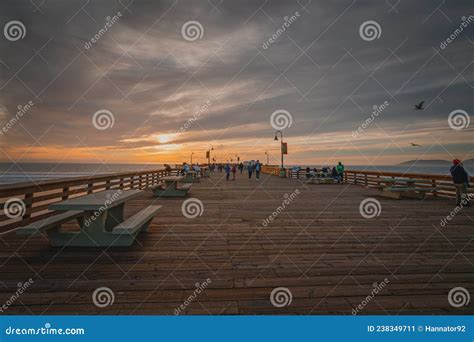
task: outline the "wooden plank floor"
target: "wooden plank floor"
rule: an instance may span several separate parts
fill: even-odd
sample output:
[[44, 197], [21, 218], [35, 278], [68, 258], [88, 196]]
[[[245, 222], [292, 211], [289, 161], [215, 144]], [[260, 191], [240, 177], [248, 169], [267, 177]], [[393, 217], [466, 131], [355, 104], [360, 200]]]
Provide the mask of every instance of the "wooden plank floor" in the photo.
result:
[[[31, 277], [35, 282], [5, 310], [4, 314], [173, 314], [176, 308], [183, 304], [182, 314], [348, 314], [370, 294], [375, 284], [388, 279], [387, 285], [361, 310], [359, 314], [474, 314], [472, 303], [456, 309], [448, 303], [448, 292], [455, 287], [463, 287], [474, 295], [473, 208], [466, 208], [444, 228], [439, 223], [454, 207], [454, 200], [430, 198], [424, 201], [410, 200], [394, 200], [378, 197], [376, 190], [353, 185], [307, 185], [302, 181], [263, 175], [259, 183], [239, 174], [236, 182], [226, 182], [220, 174], [213, 174], [212, 178], [193, 185], [189, 197], [201, 199], [204, 209], [202, 216], [192, 219], [183, 216], [181, 208], [184, 199], [154, 199], [149, 190], [126, 206], [126, 218], [153, 202], [163, 206], [147, 233], [141, 234], [133, 247], [97, 248], [52, 248], [45, 237], [19, 238], [13, 235], [0, 239], [0, 304], [6, 302], [15, 292], [19, 283], [23, 283]], [[381, 202], [381, 216], [371, 219], [363, 218], [359, 211], [360, 201], [372, 196]], [[113, 291], [115, 299], [112, 305], [100, 309], [92, 303], [92, 294], [98, 287], [108, 287]], [[291, 304], [281, 308], [271, 305], [270, 294], [276, 287], [286, 287], [292, 294]], [[296, 188], [301, 193], [266, 227], [261, 224]], [[212, 281], [202, 293], [185, 305], [197, 286], [208, 278]]]

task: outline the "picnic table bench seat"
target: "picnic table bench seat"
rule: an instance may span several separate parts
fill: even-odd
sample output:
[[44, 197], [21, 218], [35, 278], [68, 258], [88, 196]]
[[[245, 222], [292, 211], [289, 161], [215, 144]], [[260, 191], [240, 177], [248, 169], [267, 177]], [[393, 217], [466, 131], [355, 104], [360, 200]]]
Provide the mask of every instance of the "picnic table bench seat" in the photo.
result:
[[179, 187], [175, 185], [168, 185], [164, 182], [161, 182], [151, 189], [155, 197], [185, 197], [191, 188], [193, 184], [194, 183], [188, 183], [180, 184]]
[[50, 216], [44, 219], [31, 223], [16, 230], [16, 235], [37, 235], [47, 231], [54, 228], [59, 228], [62, 224], [75, 219], [80, 219], [85, 213], [81, 210], [72, 210], [57, 214], [59, 215]]
[[402, 196], [411, 198], [424, 199], [427, 193], [433, 192], [437, 189], [433, 187], [419, 187], [399, 186], [395, 185], [393, 186], [380, 188], [382, 196], [391, 198], [400, 199]]
[[147, 207], [113, 228], [112, 233], [113, 234], [119, 235], [123, 234], [128, 235], [135, 235], [139, 232], [143, 232], [147, 231], [149, 225], [152, 220], [162, 206], [149, 206]]

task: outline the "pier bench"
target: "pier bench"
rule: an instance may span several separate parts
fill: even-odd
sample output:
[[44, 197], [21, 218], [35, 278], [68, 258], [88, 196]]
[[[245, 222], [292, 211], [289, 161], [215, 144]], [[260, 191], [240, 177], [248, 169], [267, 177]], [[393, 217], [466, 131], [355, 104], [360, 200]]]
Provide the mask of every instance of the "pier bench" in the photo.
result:
[[196, 171], [189, 171], [185, 173], [184, 177], [181, 181], [181, 182], [188, 183], [196, 183], [200, 182], [198, 175]]
[[60, 228], [62, 224], [77, 218], [80, 224], [85, 211], [77, 210], [72, 210], [57, 215], [51, 216], [41, 220], [31, 223], [16, 230], [16, 235], [28, 235], [32, 236], [47, 232], [50, 230], [56, 230]]
[[129, 235], [135, 237], [139, 232], [143, 232], [147, 231], [149, 225], [152, 220], [162, 206], [156, 206], [152, 205], [147, 207], [118, 225], [113, 228], [112, 234], [119, 235]]
[[338, 184], [336, 180], [334, 178], [330, 177], [311, 177], [308, 181], [308, 183], [315, 184]]
[[418, 199], [422, 199], [426, 198], [426, 194], [434, 191], [436, 189], [434, 188], [408, 187], [397, 186], [391, 186], [393, 187], [388, 187], [381, 189], [381, 195], [385, 197], [399, 199], [403, 197], [413, 198]]
[[[143, 190], [122, 190], [118, 189], [103, 191], [69, 199], [48, 205], [49, 210], [62, 210], [66, 212], [30, 224], [17, 230], [17, 235], [35, 235], [41, 232], [47, 232], [51, 245], [56, 246], [104, 247], [117, 246], [128, 246], [132, 245], [138, 233], [147, 229], [148, 225], [160, 207], [150, 205], [128, 219], [124, 221], [124, 206], [126, 202], [142, 194]], [[62, 231], [62, 224], [77, 218], [81, 230], [76, 232]]]
[[155, 197], [185, 197], [189, 191], [193, 183], [187, 183], [181, 184], [178, 188], [178, 182], [183, 180], [183, 177], [164, 177], [159, 184], [152, 188], [153, 193]]
[[[425, 179], [403, 178], [382, 178], [379, 182], [378, 188], [381, 196], [391, 198], [399, 199], [403, 197], [419, 199], [423, 199], [426, 198], [426, 194], [435, 191], [436, 187], [431, 186], [431, 181]], [[426, 185], [426, 187], [420, 187], [415, 185], [418, 184]]]

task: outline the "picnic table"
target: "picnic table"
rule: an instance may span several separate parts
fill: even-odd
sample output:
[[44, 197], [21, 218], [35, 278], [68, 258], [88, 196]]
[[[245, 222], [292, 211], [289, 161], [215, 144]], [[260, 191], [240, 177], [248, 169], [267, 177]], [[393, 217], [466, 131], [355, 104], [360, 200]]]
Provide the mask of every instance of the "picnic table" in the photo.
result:
[[[70, 199], [49, 205], [48, 209], [63, 212], [57, 215], [32, 223], [17, 230], [18, 235], [33, 235], [46, 233], [53, 246], [130, 246], [134, 241], [137, 234], [141, 231], [146, 231], [149, 224], [161, 206], [148, 206], [128, 219], [124, 221], [124, 207], [125, 203], [143, 194], [143, 190], [116, 190], [103, 191]], [[66, 232], [61, 230], [63, 224], [75, 219], [79, 222], [80, 232]]]
[[[379, 181], [379, 186], [380, 194], [385, 197], [400, 199], [402, 197], [406, 197], [420, 199], [424, 199], [427, 192], [431, 192], [435, 190], [435, 188], [431, 186], [431, 181], [427, 179], [404, 178], [402, 177], [400, 178], [381, 178]], [[426, 184], [426, 187], [417, 187], [416, 184]]]
[[199, 182], [199, 180], [197, 171], [187, 171], [185, 174], [184, 178], [182, 181], [182, 182], [187, 183], [195, 183]]
[[178, 187], [178, 183], [184, 180], [186, 178], [183, 176], [170, 176], [168, 177], [164, 177], [159, 180], [163, 181], [156, 186], [151, 189], [156, 197], [185, 197], [187, 193], [190, 190], [192, 183], [184, 184]]

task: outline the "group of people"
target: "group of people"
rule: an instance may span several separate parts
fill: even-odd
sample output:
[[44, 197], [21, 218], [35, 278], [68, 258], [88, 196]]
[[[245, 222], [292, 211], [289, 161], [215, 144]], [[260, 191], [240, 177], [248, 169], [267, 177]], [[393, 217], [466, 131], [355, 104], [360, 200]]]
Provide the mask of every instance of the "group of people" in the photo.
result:
[[199, 173], [201, 170], [200, 166], [197, 164], [193, 164], [189, 165], [188, 163], [184, 162], [183, 161], [182, 167], [180, 173], [183, 175], [185, 175], [187, 172], [194, 171]]
[[218, 172], [220, 173], [225, 172], [227, 181], [236, 179], [236, 175], [239, 171], [241, 175], [246, 169], [248, 176], [248, 178], [251, 179], [254, 173], [257, 181], [260, 179], [260, 174], [262, 166], [259, 160], [255, 162], [249, 162], [245, 164], [241, 162], [239, 163], [224, 163], [226, 164], [218, 163], [220, 164], [214, 163], [210, 165], [210, 172]]
[[[309, 167], [306, 168], [306, 177], [307, 179], [314, 178], [328, 178], [330, 177], [334, 179], [337, 183], [341, 183], [343, 182], [344, 170], [345, 169], [343, 164], [339, 161], [337, 165], [333, 166], [332, 168], [327, 166], [323, 167], [319, 170], [315, 167], [312, 169]], [[300, 171], [298, 167], [296, 171]]]

